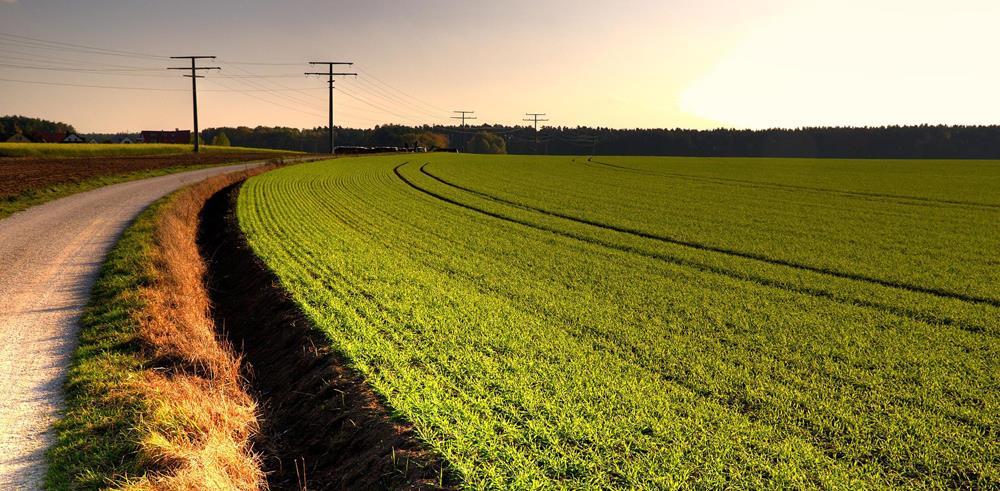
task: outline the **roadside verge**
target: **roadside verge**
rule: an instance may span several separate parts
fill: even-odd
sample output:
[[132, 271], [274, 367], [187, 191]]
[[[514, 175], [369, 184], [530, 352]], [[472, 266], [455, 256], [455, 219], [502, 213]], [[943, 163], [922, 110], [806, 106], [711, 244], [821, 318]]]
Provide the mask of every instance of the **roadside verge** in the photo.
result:
[[110, 252], [93, 289], [92, 299], [81, 320], [80, 340], [65, 384], [66, 404], [62, 420], [56, 425], [57, 440], [48, 453], [49, 467], [45, 482], [50, 489], [102, 489], [110, 487], [140, 489], [258, 489], [264, 481], [257, 455], [253, 451], [250, 438], [258, 428], [255, 404], [242, 387], [239, 360], [224, 342], [217, 341], [202, 280], [205, 271], [194, 240], [198, 215], [206, 199], [216, 191], [267, 168], [258, 168], [251, 171], [214, 177], [164, 198], [142, 213]]
[[81, 321], [80, 339], [65, 385], [65, 411], [56, 428], [56, 442], [48, 453], [47, 489], [207, 489], [228, 490], [281, 489], [435, 489], [455, 487], [443, 461], [429, 451], [407, 423], [396, 420], [363, 380], [329, 349], [329, 340], [311, 326], [246, 244], [233, 216], [231, 204], [245, 178], [271, 169], [267, 167], [210, 178], [155, 202], [134, 221], [108, 255]]

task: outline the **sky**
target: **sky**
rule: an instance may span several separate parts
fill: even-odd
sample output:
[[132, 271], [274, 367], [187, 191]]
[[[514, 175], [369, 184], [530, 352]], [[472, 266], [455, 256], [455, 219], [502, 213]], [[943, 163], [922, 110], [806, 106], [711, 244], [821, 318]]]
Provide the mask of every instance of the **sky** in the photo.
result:
[[199, 80], [200, 126], [326, 126], [327, 92], [324, 79], [305, 76], [309, 61], [352, 61], [359, 76], [338, 79], [335, 102], [336, 125], [364, 127], [387, 123], [448, 124], [454, 110], [474, 110], [479, 122], [520, 124], [526, 113], [546, 113], [550, 125], [626, 128], [757, 128], [835, 125], [940, 124], [1000, 124], [1000, 57], [994, 52], [1000, 41], [1000, 2], [983, 0], [618, 0], [395, 1], [243, 0], [0, 0], [0, 114], [20, 114], [67, 122], [84, 132], [117, 132], [191, 127], [191, 81], [166, 67], [184, 65], [166, 57], [180, 55], [215, 55], [219, 69]]

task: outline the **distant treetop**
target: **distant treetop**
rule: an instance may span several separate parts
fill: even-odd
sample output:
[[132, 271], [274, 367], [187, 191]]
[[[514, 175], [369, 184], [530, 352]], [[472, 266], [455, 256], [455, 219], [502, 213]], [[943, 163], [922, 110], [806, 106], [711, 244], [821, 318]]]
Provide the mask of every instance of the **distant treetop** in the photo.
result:
[[17, 133], [28, 135], [34, 133], [77, 133], [73, 126], [66, 123], [49, 121], [44, 119], [15, 115], [0, 116], [0, 136], [10, 136]]

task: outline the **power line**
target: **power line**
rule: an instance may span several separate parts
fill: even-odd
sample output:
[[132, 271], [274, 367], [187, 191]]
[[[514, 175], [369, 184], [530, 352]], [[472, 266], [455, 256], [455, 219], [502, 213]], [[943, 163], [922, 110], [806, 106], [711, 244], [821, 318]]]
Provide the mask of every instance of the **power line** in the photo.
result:
[[[182, 69], [191, 71], [192, 85], [192, 97], [195, 128], [197, 134], [197, 78], [204, 78], [197, 72], [219, 67], [197, 67], [196, 59], [216, 60], [216, 57], [172, 57], [144, 52], [104, 48], [82, 44], [49, 40], [0, 32], [0, 68], [75, 73], [84, 75], [162, 78], [169, 77], [155, 73], [162, 68], [145, 65], [171, 59], [190, 59], [193, 65]], [[343, 91], [345, 95], [381, 112], [421, 125], [429, 117], [438, 120], [448, 119], [440, 108], [392, 85], [365, 70], [361, 70], [370, 80], [360, 80], [356, 88], [367, 97]], [[316, 97], [304, 89], [292, 88], [273, 81], [266, 85], [269, 79], [291, 78], [295, 75], [279, 73], [255, 74], [236, 66], [232, 68], [247, 75], [222, 75], [219, 79], [233, 79], [250, 90], [235, 89], [220, 83], [225, 89], [203, 89], [204, 92], [226, 92], [243, 93], [248, 96], [268, 103], [305, 113], [306, 111], [271, 101], [270, 97], [286, 100], [295, 105], [309, 106]], [[118, 90], [165, 92], [180, 92], [180, 89], [118, 85], [57, 82], [12, 78], [2, 78], [0, 82], [35, 85]], [[295, 63], [241, 60], [225, 60], [233, 65], [269, 67], [297, 66]], [[98, 62], [104, 56], [136, 59], [135, 64]], [[465, 114], [462, 123], [475, 118], [469, 116], [470, 112]], [[408, 116], [411, 111], [424, 116]], [[346, 109], [361, 107], [345, 105]], [[58, 58], [57, 53], [68, 53]], [[392, 108], [403, 108], [401, 113]], [[333, 100], [331, 85], [330, 104]]]
[[[87, 84], [66, 83], [31, 80], [0, 78], [0, 82], [17, 83], [29, 85], [39, 85], [67, 87], [119, 90], [142, 91], [165, 92], [187, 92], [187, 89], [144, 87], [113, 85]], [[206, 79], [209, 81], [216, 83], [226, 89], [201, 89], [201, 92], [226, 93], [244, 93], [267, 92], [277, 92], [279, 89], [235, 89], [219, 83], [217, 79]], [[315, 88], [291, 88], [286, 90], [292, 92], [297, 92], [311, 90], [318, 90]]]
[[428, 111], [422, 107], [412, 103], [401, 97], [393, 94], [373, 84], [362, 79], [358, 79], [359, 84], [358, 88], [368, 94], [392, 104], [400, 105], [434, 119], [444, 119], [441, 114]]
[[[462, 131], [453, 129], [446, 127], [439, 127], [435, 130], [456, 134], [473, 135], [480, 133], [478, 131]], [[490, 133], [501, 135], [507, 135], [530, 129], [526, 127], [522, 128], [517, 128], [501, 131], [495, 131], [491, 129]], [[490, 129], [488, 126], [484, 126], [482, 130]]]
[[345, 95], [374, 108], [378, 109], [388, 114], [390, 114], [402, 119], [413, 123], [417, 125], [421, 124], [419, 120], [403, 114], [398, 113], [392, 110], [356, 95], [340, 87], [339, 91]]
[[477, 120], [478, 118], [474, 116], [469, 116], [474, 114], [476, 111], [451, 111], [454, 113], [459, 114], [459, 116], [453, 116], [449, 119], [461, 119], [461, 127], [466, 127], [466, 120]]
[[[276, 86], [283, 89], [287, 89], [289, 87], [274, 82], [263, 80], [258, 80], [251, 77], [245, 77], [241, 78], [234, 78], [233, 80], [244, 85], [258, 89], [267, 92], [272, 92], [274, 95], [292, 103], [301, 105], [304, 107], [313, 107], [313, 101], [308, 100], [281, 93], [275, 88], [271, 88], [268, 84]], [[235, 67], [235, 69], [250, 76], [256, 75], [255, 74], [239, 67]], [[307, 94], [301, 94], [318, 100], [318, 97]]]
[[[230, 89], [220, 92], [228, 92], [239, 93], [246, 96], [265, 103], [315, 117], [323, 117], [321, 113], [285, 104], [259, 95], [261, 93], [275, 93], [269, 95], [280, 95], [276, 93], [281, 89], [252, 89], [248, 90], [234, 89], [218, 80], [218, 78], [208, 79], [213, 83]], [[344, 111], [345, 107], [352, 109], [358, 109], [357, 107], [346, 105], [342, 103], [338, 108], [340, 112], [346, 114], [353, 119], [357, 119], [369, 122], [376, 123], [379, 121], [348, 111]], [[322, 90], [318, 88], [312, 88], [308, 89], [285, 89], [290, 91], [309, 90]]]
[[329, 102], [329, 124], [328, 128], [329, 146], [330, 155], [335, 155], [334, 128], [334, 87], [335, 77], [340, 76], [357, 76], [357, 73], [342, 72], [340, 73], [334, 71], [334, 66], [352, 66], [354, 62], [310, 62], [309, 65], [326, 65], [328, 68], [327, 72], [306, 72], [305, 75], [326, 75], [328, 78]]
[[[316, 112], [308, 111], [265, 98], [257, 94], [260, 92], [268, 92], [260, 89], [244, 90], [230, 88], [229, 92], [239, 93], [247, 97], [279, 107], [280, 107], [312, 116], [322, 117], [322, 114]], [[230, 87], [216, 79], [211, 79], [211, 82], [227, 88]]]
[[200, 70], [221, 70], [221, 67], [201, 67], [197, 66], [197, 61], [201, 59], [214, 59], [216, 56], [172, 56], [171, 59], [188, 59], [191, 63], [191, 67], [171, 67], [167, 70], [191, 70], [190, 75], [183, 75], [192, 79], [193, 120], [194, 130], [193, 140], [194, 144], [193, 152], [197, 154], [200, 150], [200, 135], [198, 125], [197, 92], [197, 79], [205, 77], [197, 74]]
[[292, 63], [270, 62], [237, 61], [228, 59], [219, 59], [219, 62], [229, 65], [259, 66], [301, 66], [301, 63]]
[[[281, 83], [268, 80], [252, 80], [257, 74], [243, 68], [235, 67], [235, 69], [248, 75], [244, 77], [233, 77], [238, 82], [251, 87], [257, 87], [259, 92], [267, 92], [274, 96], [279, 97], [294, 104], [312, 108], [315, 100], [322, 102], [321, 98], [310, 93], [305, 90], [295, 89], [290, 88]], [[292, 108], [286, 105], [277, 103], [270, 100], [258, 97], [258, 99], [268, 103], [295, 110], [312, 115], [317, 115], [315, 112]], [[348, 111], [347, 114], [353, 119], [360, 119], [365, 121], [378, 123], [377, 121]], [[342, 112], [344, 108], [353, 109], [360, 111], [365, 111], [359, 107], [341, 103], [340, 109]], [[310, 100], [283, 94], [280, 92], [296, 92]], [[339, 89], [347, 95], [353, 97], [353, 96], [342, 89]], [[265, 86], [267, 84], [278, 88], [270, 88]]]
[[534, 122], [535, 144], [535, 153], [538, 154], [538, 146], [539, 142], [538, 135], [538, 122], [546, 122], [550, 120], [540, 118], [547, 115], [544, 113], [526, 113], [527, 118], [522, 120], [528, 122]]
[[533, 122], [536, 134], [538, 130], [538, 122], [546, 122], [550, 119], [540, 119], [541, 116], [546, 116], [546, 113], [526, 113], [527, 118], [522, 120], [528, 122]]
[[129, 51], [108, 49], [84, 45], [52, 41], [48, 41], [36, 38], [5, 33], [0, 33], [0, 38], [9, 43], [17, 44], [26, 47], [42, 49], [84, 52], [99, 55], [164, 60], [169, 57]]
[[175, 89], [159, 88], [139, 87], [117, 86], [86, 84], [80, 84], [40, 81], [23, 80], [15, 79], [0, 78], [1, 82], [17, 83], [35, 85], [42, 85], [68, 87], [90, 88], [103, 89], [127, 90], [144, 91], [169, 92], [186, 92], [186, 89]]
[[[96, 62], [79, 58], [70, 59], [70, 58], [57, 57], [49, 55], [4, 48], [0, 56], [21, 61], [53, 63], [66, 65], [70, 65], [105, 68], [117, 68], [158, 69], [162, 68], [162, 64], [152, 65], [123, 65], [104, 62]], [[4, 42], [0, 39], [0, 45]]]
[[[468, 111], [461, 110], [457, 111], [452, 111], [460, 116], [452, 116], [451, 119], [461, 119], [461, 127], [465, 129], [467, 120], [474, 120], [479, 119], [475, 116], [471, 116], [476, 112], [474, 111]], [[467, 151], [468, 147], [468, 137], [465, 137], [463, 142], [463, 146]]]
[[116, 72], [148, 72], [159, 71], [159, 69], [137, 69], [128, 68], [94, 69], [65, 67], [49, 66], [27, 65], [4, 63], [0, 63], [0, 67], [40, 70], [71, 72], [113, 73]]
[[391, 90], [395, 91], [404, 96], [414, 100], [435, 111], [441, 113], [446, 113], [446, 110], [438, 106], [428, 103], [425, 101], [399, 89], [383, 81], [371, 73], [362, 68], [358, 70], [364, 74], [365, 74], [366, 78], [374, 81]]

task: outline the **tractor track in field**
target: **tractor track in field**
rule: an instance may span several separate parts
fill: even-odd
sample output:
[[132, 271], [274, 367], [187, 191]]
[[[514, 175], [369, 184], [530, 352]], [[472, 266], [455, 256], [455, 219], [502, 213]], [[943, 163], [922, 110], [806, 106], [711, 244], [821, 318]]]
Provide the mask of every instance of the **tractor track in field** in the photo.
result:
[[872, 309], [900, 316], [916, 321], [950, 326], [972, 333], [989, 333], [985, 327], [947, 317], [941, 317], [911, 310], [859, 299], [845, 298], [824, 290], [793, 285], [757, 275], [740, 273], [727, 269], [666, 254], [655, 253], [632, 247], [624, 246], [585, 235], [545, 226], [479, 208], [453, 199], [421, 187], [401, 174], [399, 169], [410, 162], [394, 167], [394, 172], [399, 179], [412, 189], [436, 199], [483, 215], [607, 248], [698, 270], [742, 281], [747, 281], [767, 287], [775, 288], [793, 293], [826, 299], [842, 304]]
[[984, 304], [1000, 308], [1000, 299], [962, 293], [883, 279], [865, 275], [834, 270], [748, 252], [691, 241], [684, 240], [631, 228], [612, 225], [567, 214], [519, 203], [468, 188], [442, 179], [426, 170], [427, 163], [420, 167], [421, 173], [442, 184], [497, 202], [550, 216], [634, 236], [703, 251], [722, 254], [834, 277], [873, 284], [884, 287], [926, 294], [943, 298], [958, 300], [975, 304]]
[[[745, 394], [716, 392], [686, 378], [678, 376], [645, 358], [640, 358], [635, 364], [667, 384], [672, 384], [700, 397], [745, 416], [747, 420], [756, 423], [766, 423], [753, 409], [753, 403]], [[628, 341], [617, 339], [608, 332], [578, 323], [576, 318], [562, 315], [559, 311], [544, 303], [533, 303], [531, 308], [545, 313], [564, 325], [567, 333], [579, 341], [589, 343], [597, 351], [610, 352], [624, 355], [638, 352], [637, 346]], [[481, 282], [482, 278], [462, 271], [450, 270], [448, 274], [453, 278], [461, 279], [482, 292], [506, 298], [516, 304], [523, 305], [532, 302], [524, 297], [514, 295], [510, 291]], [[805, 426], [796, 426], [811, 436], [813, 446], [821, 452], [835, 460], [843, 456], [830, 450], [833, 442], [817, 428]], [[837, 385], [851, 388], [858, 391], [867, 391], [871, 388], [837, 372], [821, 368], [822, 376]], [[989, 431], [989, 426], [952, 411], [946, 411], [943, 416], [954, 423], [978, 431]], [[374, 229], [374, 225], [386, 217], [376, 218], [363, 223], [350, 220], [348, 215], [337, 214], [339, 220], [346, 226], [364, 235]], [[432, 270], [438, 266], [423, 257], [434, 252], [430, 248], [414, 255], [413, 260]], [[908, 405], [930, 411], [935, 409], [924, 404], [916, 397], [898, 399]], [[383, 303], [368, 297], [368, 302], [378, 311], [387, 312], [391, 310]], [[379, 238], [378, 243], [383, 247], [391, 249], [397, 244], [393, 239]], [[800, 381], [784, 378], [783, 383], [790, 387], [803, 388]], [[347, 290], [353, 294], [362, 295], [362, 290], [348, 285]], [[402, 317], [392, 317], [393, 321], [401, 324], [407, 321]], [[342, 181], [337, 181], [336, 186], [346, 189]], [[446, 240], [446, 236], [433, 233], [440, 239]], [[793, 293], [801, 293], [785, 288], [780, 288]], [[767, 354], [772, 359], [788, 362]], [[361, 189], [349, 189], [358, 193]]]
[[957, 200], [948, 200], [925, 197], [843, 190], [827, 188], [763, 182], [730, 178], [699, 176], [680, 173], [649, 171], [600, 161], [590, 158], [582, 163], [594, 167], [600, 167], [629, 173], [652, 176], [673, 178], [760, 189], [777, 189], [795, 191], [807, 191], [817, 193], [830, 194], [867, 199], [875, 201], [894, 201], [900, 204], [918, 206], [950, 206], [992, 210], [1000, 210], [1000, 204], [982, 203]]

